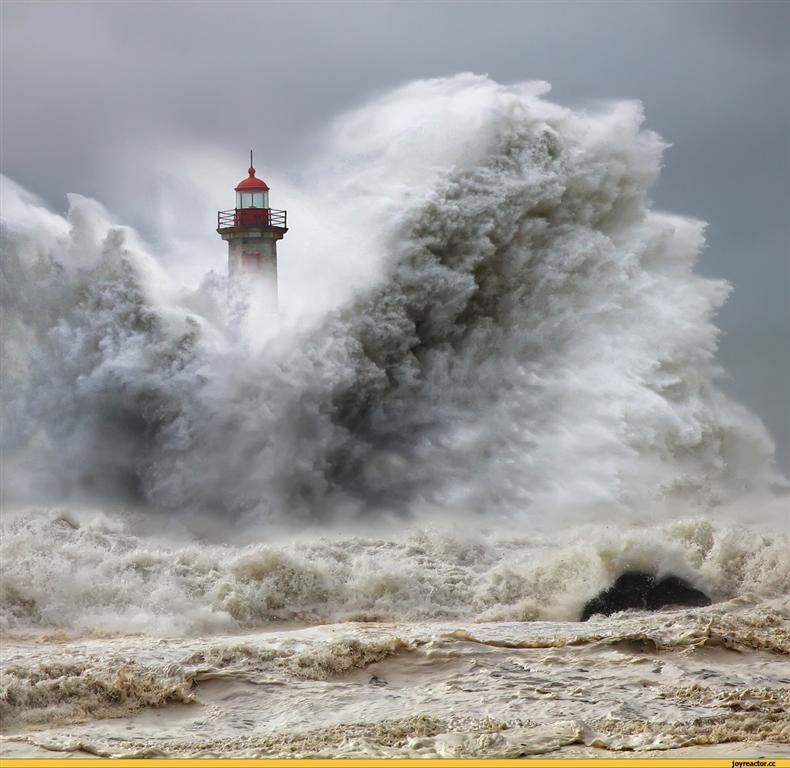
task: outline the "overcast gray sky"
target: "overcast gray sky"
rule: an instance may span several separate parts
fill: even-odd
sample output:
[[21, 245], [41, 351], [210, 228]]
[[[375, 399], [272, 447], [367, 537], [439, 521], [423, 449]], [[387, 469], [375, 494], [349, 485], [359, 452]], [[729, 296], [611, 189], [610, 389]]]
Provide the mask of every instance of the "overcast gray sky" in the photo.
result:
[[[145, 190], [145, 149], [164, 138], [243, 151], [267, 141], [266, 153], [285, 166], [303, 153], [311, 136], [333, 115], [405, 80], [473, 71], [506, 83], [530, 79], [549, 80], [555, 101], [573, 106], [601, 99], [638, 98], [645, 103], [648, 125], [673, 144], [654, 197], [658, 207], [708, 220], [710, 241], [699, 270], [731, 280], [736, 289], [718, 320], [724, 332], [719, 359], [730, 374], [723, 386], [761, 415], [779, 445], [780, 466], [790, 467], [790, 2], [593, 2], [286, 2], [93, 2], [2, 0], [2, 171], [63, 211], [67, 191], [98, 197], [122, 219], [146, 228], [135, 196]], [[124, 177], [130, 155], [136, 159], [136, 178]]]

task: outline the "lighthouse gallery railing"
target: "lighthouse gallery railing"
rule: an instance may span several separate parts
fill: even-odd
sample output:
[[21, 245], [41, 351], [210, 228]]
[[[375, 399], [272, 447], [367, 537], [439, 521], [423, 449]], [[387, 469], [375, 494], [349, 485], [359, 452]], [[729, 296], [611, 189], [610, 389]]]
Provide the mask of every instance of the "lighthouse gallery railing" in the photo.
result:
[[218, 212], [218, 229], [241, 226], [260, 227], [287, 228], [287, 214], [285, 210], [267, 209], [245, 208], [241, 209], [232, 209]]

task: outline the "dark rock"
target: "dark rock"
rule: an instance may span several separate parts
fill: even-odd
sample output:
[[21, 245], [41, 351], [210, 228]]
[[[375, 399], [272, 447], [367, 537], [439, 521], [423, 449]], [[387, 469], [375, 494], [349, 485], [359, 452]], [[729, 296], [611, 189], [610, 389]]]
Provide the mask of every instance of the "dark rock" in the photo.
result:
[[586, 604], [582, 613], [581, 621], [585, 621], [595, 614], [607, 615], [628, 609], [649, 610], [657, 610], [664, 607], [675, 606], [696, 607], [710, 605], [711, 599], [702, 592], [694, 588], [687, 582], [677, 576], [668, 576], [660, 580], [651, 574], [640, 572], [632, 572], [621, 575], [610, 588], [601, 592]]

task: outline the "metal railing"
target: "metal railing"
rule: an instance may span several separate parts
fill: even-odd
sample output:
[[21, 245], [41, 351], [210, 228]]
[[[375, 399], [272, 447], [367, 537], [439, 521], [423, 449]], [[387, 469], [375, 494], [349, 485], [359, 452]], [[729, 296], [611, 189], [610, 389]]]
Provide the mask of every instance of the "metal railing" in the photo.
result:
[[243, 208], [218, 211], [218, 229], [241, 227], [287, 229], [287, 212], [283, 210], [254, 208]]

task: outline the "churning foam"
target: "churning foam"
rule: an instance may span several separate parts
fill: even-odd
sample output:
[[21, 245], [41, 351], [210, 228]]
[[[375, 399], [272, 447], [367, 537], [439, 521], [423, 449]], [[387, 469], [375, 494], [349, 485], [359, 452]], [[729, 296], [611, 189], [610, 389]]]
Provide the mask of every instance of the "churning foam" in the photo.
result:
[[5, 520], [0, 551], [0, 627], [17, 635], [55, 628], [78, 634], [141, 632], [153, 635], [200, 635], [248, 631], [281, 623], [316, 624], [349, 621], [377, 622], [577, 620], [586, 601], [623, 572], [634, 569], [682, 576], [718, 601], [741, 597], [758, 603], [790, 595], [790, 569], [786, 556], [788, 537], [698, 520], [678, 521], [655, 527], [585, 526], [569, 533], [542, 535], [501, 530], [459, 532], [437, 529], [413, 529], [385, 537], [332, 535], [238, 545], [176, 542], [161, 536], [135, 534], [128, 522], [99, 513], [29, 510]]

